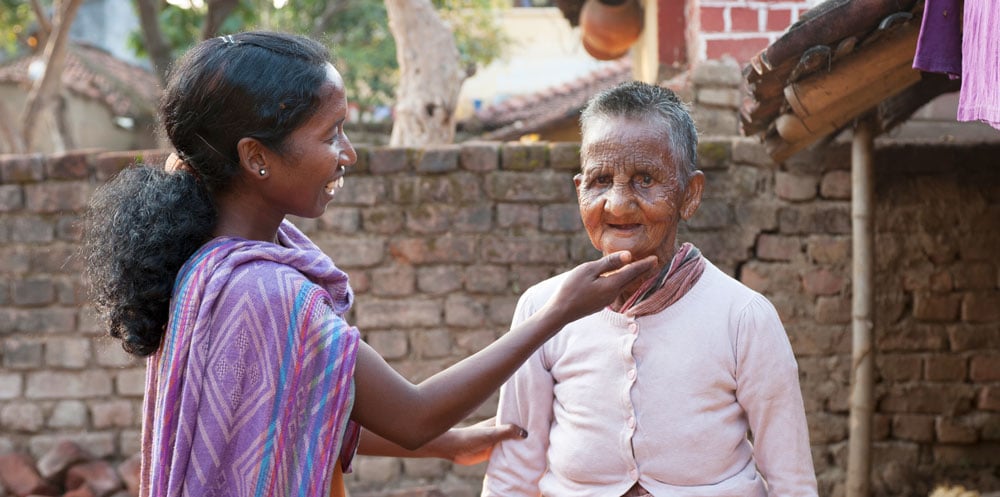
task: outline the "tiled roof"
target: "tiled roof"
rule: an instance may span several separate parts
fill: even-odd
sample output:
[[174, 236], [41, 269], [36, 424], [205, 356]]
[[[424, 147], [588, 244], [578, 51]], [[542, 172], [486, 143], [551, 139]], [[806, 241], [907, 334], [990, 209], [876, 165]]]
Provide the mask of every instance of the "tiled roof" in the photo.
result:
[[[158, 79], [152, 72], [125, 62], [99, 49], [84, 45], [75, 44], [68, 47], [62, 78], [63, 87], [76, 94], [105, 104], [115, 116], [139, 117], [155, 115], [156, 108], [160, 92]], [[29, 84], [28, 66], [41, 55], [29, 55], [15, 60], [0, 67], [0, 83]]]
[[474, 116], [459, 123], [460, 128], [466, 132], [479, 134], [482, 138], [490, 140], [513, 140], [523, 135], [540, 132], [553, 125], [568, 119], [575, 119], [591, 97], [600, 91], [632, 78], [631, 62], [627, 57], [606, 65], [577, 79], [530, 94], [512, 97], [500, 103], [480, 110]]
[[925, 2], [918, 0], [828, 0], [808, 11], [777, 40], [754, 57], [744, 69], [745, 96], [741, 111], [741, 123], [744, 135], [760, 135], [774, 160], [781, 161], [818, 140], [840, 131], [855, 119], [874, 110], [879, 122], [879, 132], [884, 132], [903, 122], [922, 106], [940, 94], [958, 90], [958, 83], [940, 75], [924, 74], [910, 69]]

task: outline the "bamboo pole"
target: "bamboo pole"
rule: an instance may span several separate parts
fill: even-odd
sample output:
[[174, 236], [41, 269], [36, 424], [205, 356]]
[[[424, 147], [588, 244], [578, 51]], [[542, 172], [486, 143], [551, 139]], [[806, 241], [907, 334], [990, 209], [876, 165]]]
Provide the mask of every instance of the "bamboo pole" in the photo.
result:
[[855, 129], [852, 146], [852, 247], [853, 251], [852, 354], [852, 364], [847, 485], [847, 497], [868, 497], [870, 486], [871, 445], [871, 431], [874, 399], [873, 390], [873, 287], [874, 250], [872, 213], [873, 207], [873, 166], [875, 123], [873, 116], [861, 118]]

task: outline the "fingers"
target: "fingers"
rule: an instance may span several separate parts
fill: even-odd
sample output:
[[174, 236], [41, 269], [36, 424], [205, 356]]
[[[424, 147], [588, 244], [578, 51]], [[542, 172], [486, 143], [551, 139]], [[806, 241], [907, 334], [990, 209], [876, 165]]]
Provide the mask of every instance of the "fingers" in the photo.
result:
[[648, 256], [648, 257], [624, 266], [611, 274], [607, 274], [605, 277], [608, 283], [614, 286], [620, 287], [645, 274], [653, 268], [657, 259], [655, 256]]
[[612, 272], [621, 268], [631, 261], [631, 253], [627, 251], [619, 251], [605, 256], [598, 260], [593, 262], [596, 267], [598, 276], [607, 273]]

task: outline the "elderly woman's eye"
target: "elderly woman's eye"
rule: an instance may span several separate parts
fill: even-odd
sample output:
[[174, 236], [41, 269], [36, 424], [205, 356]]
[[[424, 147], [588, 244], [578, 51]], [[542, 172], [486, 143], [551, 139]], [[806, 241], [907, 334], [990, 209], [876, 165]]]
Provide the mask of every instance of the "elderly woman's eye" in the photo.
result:
[[595, 184], [602, 185], [608, 185], [612, 183], [612, 177], [609, 175], [600, 175], [595, 178]]
[[650, 174], [641, 174], [637, 176], [637, 181], [640, 185], [645, 186], [652, 186], [654, 179]]

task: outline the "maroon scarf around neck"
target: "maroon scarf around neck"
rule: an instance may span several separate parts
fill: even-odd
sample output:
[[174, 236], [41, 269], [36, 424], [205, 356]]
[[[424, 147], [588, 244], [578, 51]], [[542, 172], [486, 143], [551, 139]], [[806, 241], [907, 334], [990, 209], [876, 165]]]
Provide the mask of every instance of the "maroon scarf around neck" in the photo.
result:
[[684, 243], [676, 253], [668, 265], [663, 268], [657, 275], [644, 282], [640, 287], [617, 311], [623, 314], [636, 317], [655, 314], [667, 308], [686, 294], [697, 283], [705, 268], [706, 262], [697, 248], [689, 243]]

